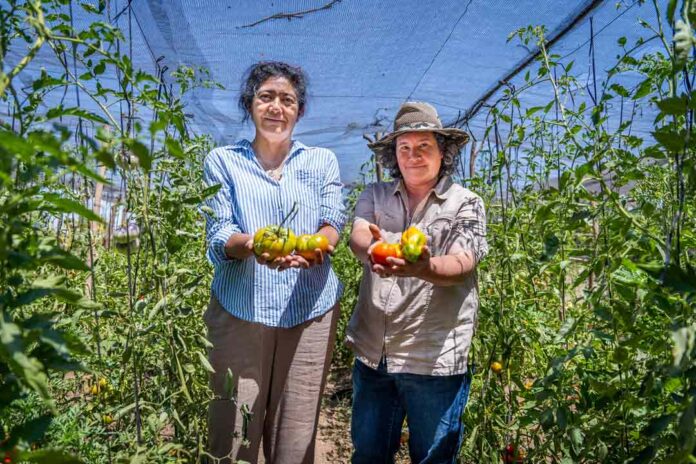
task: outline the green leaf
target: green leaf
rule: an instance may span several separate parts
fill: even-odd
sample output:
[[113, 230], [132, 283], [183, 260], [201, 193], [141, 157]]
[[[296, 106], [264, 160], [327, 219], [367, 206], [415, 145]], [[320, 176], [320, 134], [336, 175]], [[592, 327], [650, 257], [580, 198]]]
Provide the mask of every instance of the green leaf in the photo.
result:
[[615, 92], [616, 94], [621, 96], [625, 98], [629, 98], [630, 97], [630, 93], [626, 88], [616, 82], [609, 87], [609, 89]]
[[635, 100], [642, 98], [650, 94], [652, 90], [652, 82], [650, 76], [640, 83], [636, 88], [633, 98]]
[[544, 252], [541, 258], [542, 261], [547, 261], [551, 259], [557, 252], [560, 246], [560, 241], [558, 237], [554, 234], [550, 234], [545, 238], [544, 247]]
[[24, 462], [46, 464], [84, 464], [84, 461], [61, 450], [49, 449], [41, 449], [34, 451], [26, 451], [19, 454], [18, 458], [18, 462]]
[[567, 317], [560, 329], [557, 335], [557, 341], [564, 340], [574, 327], [576, 323], [576, 319], [572, 317]]
[[95, 152], [95, 156], [97, 160], [110, 169], [115, 169], [116, 165], [113, 153], [103, 149], [101, 149]]
[[652, 419], [648, 425], [643, 432], [646, 436], [651, 437], [655, 436], [664, 431], [675, 418], [675, 414], [666, 414], [653, 419]]
[[54, 193], [43, 193], [43, 199], [53, 207], [47, 209], [55, 212], [74, 213], [79, 215], [89, 220], [104, 223], [103, 219], [91, 210], [80, 203], [76, 201], [66, 198]]
[[210, 207], [206, 205], [204, 205], [200, 207], [200, 211], [208, 215], [212, 218], [215, 218], [216, 216], [215, 211]]
[[648, 446], [641, 451], [629, 464], [645, 464], [649, 463], [654, 459], [656, 452], [653, 446]]
[[12, 155], [18, 154], [23, 158], [32, 156], [35, 152], [34, 148], [24, 139], [11, 132], [3, 130], [0, 130], [0, 150], [5, 153]]
[[544, 108], [544, 106], [534, 106], [536, 107], [531, 107], [526, 110], [526, 117], [530, 117], [531, 116], [537, 112], [543, 110]]
[[139, 141], [133, 139], [129, 139], [124, 142], [127, 147], [135, 154], [138, 159], [139, 163], [143, 170], [147, 172], [151, 170], [152, 164], [152, 157], [149, 151], [145, 145]]
[[686, 113], [687, 109], [687, 100], [686, 95], [681, 95], [683, 96], [665, 98], [664, 100], [657, 101], [657, 105], [661, 112], [668, 115], [681, 115]]
[[542, 426], [545, 430], [548, 430], [554, 423], [554, 418], [553, 411], [549, 409], [545, 409], [540, 416], [540, 422]]
[[105, 60], [101, 60], [93, 69], [94, 76], [95, 75], [100, 75], [104, 73], [105, 72], [106, 64]]
[[110, 124], [108, 120], [96, 114], [87, 111], [79, 107], [63, 108], [61, 105], [50, 109], [46, 114], [46, 119], [53, 119], [65, 116], [73, 116], [103, 124], [108, 125]]
[[681, 449], [692, 449], [694, 445], [694, 421], [696, 417], [696, 401], [692, 398], [687, 408], [680, 417], [678, 431], [678, 438]]
[[170, 154], [174, 157], [178, 159], [185, 159], [185, 155], [181, 146], [179, 142], [171, 137], [167, 137], [165, 141], [165, 145]]
[[27, 421], [11, 430], [9, 436], [13, 439], [20, 439], [30, 444], [40, 441], [44, 436], [52, 420], [52, 416], [47, 414], [35, 418]]
[[34, 391], [43, 400], [45, 405], [55, 412], [55, 406], [51, 397], [48, 385], [48, 380], [41, 362], [35, 358], [27, 356], [20, 326], [8, 319], [6, 313], [0, 313], [0, 358], [18, 378], [22, 384], [26, 385]]
[[671, 130], [668, 126], [662, 127], [651, 133], [657, 141], [664, 147], [671, 152], [681, 152], [685, 147], [685, 134]]
[[199, 359], [205, 370], [211, 373], [215, 373], [215, 371], [212, 366], [209, 362], [207, 358], [201, 351], [197, 351], [197, 356], [198, 354]]
[[674, 22], [674, 17], [676, 9], [677, 4], [677, 0], [669, 0], [666, 13], [667, 20], [670, 25]]
[[49, 255], [45, 255], [41, 257], [42, 261], [59, 266], [64, 269], [72, 270], [89, 271], [89, 266], [76, 256], [68, 252], [56, 247]]
[[582, 445], [584, 441], [584, 435], [579, 428], [572, 428], [569, 433], [570, 441], [571, 439], [571, 444], [573, 448], [576, 453], [580, 453], [582, 450]]

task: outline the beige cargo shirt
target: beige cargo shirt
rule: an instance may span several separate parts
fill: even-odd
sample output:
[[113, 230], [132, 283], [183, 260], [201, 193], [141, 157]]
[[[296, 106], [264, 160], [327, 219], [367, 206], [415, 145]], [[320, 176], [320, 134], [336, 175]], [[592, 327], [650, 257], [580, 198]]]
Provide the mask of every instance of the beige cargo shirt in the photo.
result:
[[[365, 264], [357, 305], [348, 326], [346, 340], [360, 361], [376, 369], [382, 356], [386, 356], [388, 372], [430, 375], [454, 375], [466, 372], [468, 355], [476, 323], [479, 299], [477, 278], [475, 270], [468, 275], [462, 285], [442, 287], [413, 277], [380, 277]], [[354, 224], [364, 221], [378, 225], [386, 242], [399, 242], [401, 232], [411, 225], [415, 225], [425, 233], [433, 256], [460, 254], [468, 250], [472, 251], [477, 263], [487, 254], [486, 229], [484, 205], [480, 197], [447, 177], [443, 177], [431, 192], [423, 208], [409, 218], [406, 190], [401, 181], [373, 184], [367, 187], [356, 204]]]

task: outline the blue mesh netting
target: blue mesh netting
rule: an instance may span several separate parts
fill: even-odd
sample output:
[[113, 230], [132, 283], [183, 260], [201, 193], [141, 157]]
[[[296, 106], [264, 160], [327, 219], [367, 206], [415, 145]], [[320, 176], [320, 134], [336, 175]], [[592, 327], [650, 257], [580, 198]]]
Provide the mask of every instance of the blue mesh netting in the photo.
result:
[[[390, 129], [395, 110], [406, 99], [424, 100], [436, 105], [444, 122], [454, 120], [530, 52], [515, 41], [507, 43], [507, 35], [522, 26], [542, 24], [552, 33], [591, 2], [586, 1], [520, 0], [513, 2], [483, 2], [479, 0], [391, 1], [346, 0], [333, 2], [331, 7], [291, 19], [271, 19], [250, 27], [244, 27], [278, 13], [300, 12], [328, 5], [330, 0], [250, 1], [207, 2], [188, 0], [157, 1], [153, 0], [109, 1], [110, 16], [127, 36], [121, 52], [132, 50], [135, 66], [156, 74], [155, 61], [173, 71], [180, 64], [210, 69], [212, 79], [222, 84], [224, 89], [196, 89], [186, 100], [187, 110], [193, 117], [193, 131], [210, 134], [217, 143], [228, 143], [242, 136], [252, 137], [251, 125], [242, 123], [236, 104], [241, 73], [257, 60], [283, 60], [304, 67], [310, 78], [310, 98], [307, 114], [296, 127], [295, 136], [306, 144], [326, 146], [337, 153], [345, 182], [355, 181], [361, 164], [370, 157], [362, 135]], [[590, 15], [593, 19], [597, 80], [601, 80], [620, 52], [616, 39], [626, 35], [629, 45], [646, 32], [639, 24], [639, 18], [653, 19], [652, 7], [633, 1], [603, 3], [553, 47], [553, 52], [576, 62], [574, 69], [581, 82], [591, 85]], [[550, 89], [542, 86], [526, 94], [523, 103], [532, 106], [546, 104], [552, 97]], [[26, 72], [35, 74], [42, 66], [58, 73], [60, 69], [49, 51], [43, 51]], [[654, 114], [648, 110], [639, 117], [632, 133], [647, 137]], [[45, 103], [50, 105], [62, 99], [66, 107], [74, 105], [75, 95], [60, 93], [48, 95]], [[468, 123], [473, 134], [480, 137], [485, 125], [483, 110]], [[95, 18], [76, 6], [74, 12], [77, 27], [84, 27]], [[638, 76], [625, 75], [620, 79], [628, 89], [636, 86]], [[659, 46], [657, 40], [642, 47], [640, 53], [653, 51]], [[611, 101], [613, 112], [621, 112], [620, 101]], [[82, 96], [81, 105], [94, 105]], [[511, 83], [520, 83], [520, 74]], [[148, 114], [137, 115], [147, 121]]]

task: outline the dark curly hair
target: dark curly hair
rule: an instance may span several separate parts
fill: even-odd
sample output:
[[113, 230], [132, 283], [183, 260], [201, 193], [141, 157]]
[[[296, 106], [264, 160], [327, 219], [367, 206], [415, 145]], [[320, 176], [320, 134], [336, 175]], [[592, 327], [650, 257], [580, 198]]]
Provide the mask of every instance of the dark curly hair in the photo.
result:
[[307, 96], [308, 79], [306, 74], [300, 67], [296, 67], [283, 62], [275, 61], [264, 61], [252, 65], [244, 74], [243, 81], [238, 101], [238, 105], [243, 114], [243, 122], [247, 121], [251, 115], [252, 102], [258, 87], [270, 78], [279, 77], [286, 78], [292, 85], [297, 95], [299, 111], [298, 112], [298, 118], [303, 116], [305, 111]]
[[[461, 147], [455, 142], [443, 135], [438, 133], [434, 133], [435, 138], [439, 149], [443, 156], [442, 162], [438, 176], [450, 175], [455, 171], [458, 160], [461, 153]], [[388, 170], [392, 178], [397, 179], [403, 178], [400, 171], [397, 160], [395, 147], [396, 139], [388, 146], [378, 151], [376, 155], [381, 165]]]

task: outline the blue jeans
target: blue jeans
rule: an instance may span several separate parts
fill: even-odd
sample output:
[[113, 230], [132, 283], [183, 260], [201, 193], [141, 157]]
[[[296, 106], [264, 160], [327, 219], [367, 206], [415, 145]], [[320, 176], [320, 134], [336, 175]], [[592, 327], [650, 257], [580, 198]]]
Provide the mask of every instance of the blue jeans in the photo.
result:
[[419, 375], [402, 373], [392, 374], [387, 372], [384, 358], [376, 370], [369, 367], [356, 359], [353, 371], [353, 396], [351, 433], [354, 449], [351, 464], [392, 464], [399, 447], [403, 419], [407, 417], [409, 433], [409, 452], [412, 464], [446, 464], [455, 463], [463, 435], [462, 415], [468, 399], [471, 377], [469, 373], [450, 376]]

